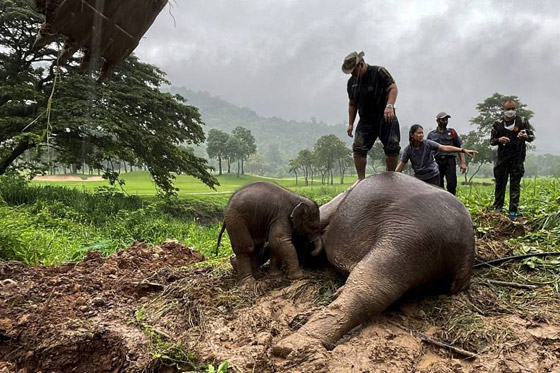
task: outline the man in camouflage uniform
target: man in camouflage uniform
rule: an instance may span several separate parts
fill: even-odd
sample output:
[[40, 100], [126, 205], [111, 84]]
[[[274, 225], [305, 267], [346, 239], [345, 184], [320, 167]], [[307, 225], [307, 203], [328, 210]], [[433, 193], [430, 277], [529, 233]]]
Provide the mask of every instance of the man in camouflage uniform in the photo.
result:
[[533, 129], [527, 119], [516, 114], [517, 103], [513, 101], [507, 101], [503, 105], [504, 116], [494, 122], [492, 126], [490, 143], [494, 146], [498, 146], [498, 156], [494, 166], [495, 188], [495, 198], [493, 206], [495, 210], [501, 210], [503, 206], [505, 198], [505, 191], [508, 178], [510, 179], [510, 192], [509, 215], [511, 219], [515, 219], [517, 215], [520, 196], [520, 183], [521, 179], [524, 174], [524, 163], [526, 152], [526, 142], [532, 142], [535, 138]]
[[351, 52], [344, 60], [342, 67], [342, 72], [353, 75], [349, 78], [347, 85], [347, 91], [349, 99], [348, 113], [349, 117], [347, 131], [348, 136], [353, 137], [354, 122], [358, 113], [360, 118], [356, 128], [353, 149], [353, 157], [359, 180], [364, 179], [367, 162], [367, 153], [373, 146], [378, 136], [383, 144], [386, 157], [386, 169], [393, 172], [397, 166], [400, 147], [400, 130], [394, 107], [398, 92], [396, 84], [391, 75], [384, 67], [369, 65], [363, 59], [364, 53]]
[[[443, 189], [445, 185], [445, 179], [447, 182], [447, 190], [454, 195], [456, 194], [457, 181], [456, 166], [456, 155], [452, 153], [441, 152], [437, 151], [435, 154], [435, 159], [439, 169], [440, 180], [439, 184]], [[453, 128], [447, 128], [449, 115], [443, 111], [436, 116], [437, 128], [429, 133], [427, 138], [440, 144], [441, 145], [447, 145], [461, 148], [462, 144], [460, 137]], [[458, 153], [461, 160], [461, 172], [464, 173], [466, 169], [465, 157], [463, 153]]]

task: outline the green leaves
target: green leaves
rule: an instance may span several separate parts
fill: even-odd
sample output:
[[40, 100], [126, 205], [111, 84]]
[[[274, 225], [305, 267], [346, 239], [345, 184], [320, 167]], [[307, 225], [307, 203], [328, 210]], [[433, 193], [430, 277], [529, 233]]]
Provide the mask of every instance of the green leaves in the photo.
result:
[[207, 372], [210, 373], [227, 373], [229, 368], [229, 364], [231, 364], [227, 361], [224, 361], [216, 368], [211, 364], [210, 363], [207, 367]]
[[[90, 76], [77, 74], [77, 61], [71, 60], [60, 66], [60, 79], [54, 88], [54, 64], [59, 52], [54, 48], [44, 48], [40, 51], [29, 50], [41, 21], [23, 0], [2, 2], [2, 14], [0, 23], [0, 175], [9, 167], [18, 167], [17, 159], [25, 153], [36, 163], [57, 164], [88, 164], [91, 168], [104, 169], [113, 173], [111, 162], [118, 161], [147, 166], [155, 182], [164, 194], [174, 193], [173, 181], [176, 174], [184, 173], [192, 175], [211, 187], [218, 182], [210, 173], [206, 160], [185, 150], [182, 146], [201, 144], [205, 138], [200, 114], [196, 108], [185, 104], [185, 100], [180, 96], [161, 92], [160, 87], [168, 82], [163, 71], [154, 66], [142, 62], [134, 56], [129, 56], [104, 84], [98, 84]], [[49, 159], [41, 158], [42, 151], [28, 151], [46, 143], [48, 134]], [[45, 112], [50, 101], [50, 119], [48, 124]]]
[[524, 117], [529, 120], [531, 119], [534, 113], [530, 110], [526, 109], [527, 105], [523, 104], [516, 95], [503, 95], [499, 93], [494, 93], [493, 95], [487, 98], [481, 103], [477, 104], [476, 108], [479, 113], [477, 117], [471, 119], [470, 122], [477, 127], [478, 132], [485, 133], [489, 138], [492, 123], [502, 115], [502, 107], [505, 102], [510, 100], [517, 103], [517, 114]]

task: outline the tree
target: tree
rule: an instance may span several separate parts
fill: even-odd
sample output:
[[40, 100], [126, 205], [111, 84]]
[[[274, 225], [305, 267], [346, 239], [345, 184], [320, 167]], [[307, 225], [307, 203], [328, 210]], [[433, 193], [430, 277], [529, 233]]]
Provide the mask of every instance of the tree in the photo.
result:
[[159, 189], [167, 193], [174, 193], [173, 181], [176, 174], [185, 173], [195, 176], [212, 188], [218, 181], [209, 173], [206, 160], [186, 150], [179, 145], [195, 145], [204, 141], [201, 118], [197, 108], [185, 104], [181, 96], [161, 92], [159, 88], [168, 82], [163, 71], [154, 66], [142, 62], [132, 55], [115, 71], [106, 83], [97, 84], [89, 75], [77, 75], [77, 61], [72, 59], [56, 67], [58, 51], [56, 42], [36, 52], [30, 49], [41, 20], [25, 0], [3, 0], [0, 6], [0, 176], [10, 168], [29, 167], [33, 162], [14, 162], [31, 149], [36, 149], [33, 161], [37, 161], [46, 151], [48, 163], [77, 164], [83, 163], [94, 169], [104, 168], [106, 177], [115, 182], [119, 174], [106, 166], [108, 160], [146, 165]]
[[341, 173], [341, 182], [343, 182], [344, 172], [349, 165], [348, 160], [350, 159], [351, 151], [336, 135], [325, 135], [318, 139], [314, 147], [314, 151], [317, 163], [323, 172], [322, 182], [328, 181], [332, 185], [333, 183], [335, 161], [339, 165], [339, 169]]
[[519, 99], [518, 96], [512, 95], [503, 95], [499, 93], [494, 93], [493, 95], [487, 98], [481, 103], [477, 104], [478, 116], [470, 120], [471, 124], [475, 125], [478, 131], [485, 134], [489, 137], [490, 135], [492, 123], [502, 115], [502, 107], [505, 102], [510, 100], [517, 103], [517, 114], [524, 117], [529, 120], [533, 117], [534, 113], [530, 110], [526, 109], [527, 105], [523, 104]]
[[[471, 182], [473, 177], [477, 174], [483, 164], [493, 162], [497, 152], [490, 146], [490, 137], [492, 124], [502, 116], [502, 107], [505, 102], [510, 100], [517, 103], [517, 114], [524, 117], [529, 120], [535, 114], [530, 110], [528, 110], [526, 105], [519, 100], [518, 96], [512, 95], [503, 95], [499, 93], [495, 93], [487, 98], [481, 103], [477, 104], [476, 108], [479, 114], [470, 120], [471, 125], [476, 126], [476, 130], [471, 131], [466, 135], [462, 137], [463, 147], [475, 150], [479, 152], [473, 161], [466, 160], [468, 165], [467, 170], [464, 175], [466, 183]], [[478, 167], [468, 179], [471, 163], [477, 163]]]
[[225, 152], [226, 144], [230, 137], [227, 133], [216, 129], [212, 129], [208, 132], [207, 141], [207, 153], [210, 158], [217, 158], [219, 166], [219, 175], [222, 175], [222, 160], [225, 156]]
[[224, 150], [228, 160], [228, 174], [232, 170], [230, 169], [231, 162], [237, 161], [237, 177], [240, 177], [240, 171], [241, 169], [240, 164], [240, 160], [244, 155], [244, 146], [240, 139], [231, 135], [227, 142]]
[[232, 132], [232, 136], [233, 136], [239, 139], [242, 145], [241, 150], [240, 156], [241, 164], [241, 173], [244, 174], [244, 161], [252, 154], [256, 153], [257, 148], [255, 143], [255, 139], [252, 134], [250, 130], [240, 126], [237, 126]]
[[314, 152], [316, 161], [321, 171], [322, 175], [322, 183], [327, 183], [333, 184], [333, 171], [336, 158], [336, 154], [335, 151], [337, 140], [341, 141], [334, 135], [326, 135], [319, 138], [316, 142], [314, 146]]
[[301, 166], [303, 168], [305, 183], [306, 186], [309, 185], [309, 179], [311, 180], [311, 184], [313, 184], [315, 158], [314, 153], [307, 149], [302, 149], [298, 154], [298, 159]]
[[[489, 135], [486, 135], [476, 130], [474, 130], [461, 137], [462, 143], [462, 147], [467, 149], [476, 150], [478, 153], [473, 160], [465, 156], [465, 160], [467, 164], [467, 168], [464, 174], [464, 182], [467, 184], [471, 182], [473, 178], [477, 175], [481, 168], [484, 164], [493, 162], [495, 155], [495, 150], [491, 148], [490, 144]], [[474, 168], [475, 163], [478, 167]]]
[[352, 150], [349, 148], [339, 139], [339, 143], [336, 143], [335, 152], [339, 170], [340, 179], [340, 183], [343, 184], [344, 180], [345, 173], [348, 168], [353, 166], [354, 164], [352, 156]]
[[298, 185], [298, 174], [297, 172], [301, 165], [299, 162], [299, 160], [297, 157], [289, 161], [289, 171], [294, 173], [296, 180], [296, 185]]

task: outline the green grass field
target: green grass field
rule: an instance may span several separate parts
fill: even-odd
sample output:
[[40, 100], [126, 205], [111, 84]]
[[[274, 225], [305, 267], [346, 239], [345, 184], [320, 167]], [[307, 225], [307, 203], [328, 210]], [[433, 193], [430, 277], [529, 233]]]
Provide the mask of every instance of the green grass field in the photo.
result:
[[[231, 193], [240, 187], [248, 183], [259, 180], [271, 180], [283, 186], [288, 187], [295, 186], [295, 179], [271, 179], [248, 175], [243, 175], [238, 178], [235, 174], [217, 176], [220, 185], [214, 190], [204, 184], [199, 180], [193, 177], [185, 175], [178, 175], [175, 181], [175, 187], [179, 188], [178, 195], [180, 196], [204, 194], [218, 194]], [[148, 196], [152, 196], [156, 195], [156, 187], [148, 172], [142, 171], [135, 171], [137, 172], [122, 173], [121, 178], [126, 182], [123, 188], [129, 195]], [[88, 190], [94, 190], [96, 187], [109, 185], [109, 181], [39, 181], [33, 180], [32, 185], [55, 185]]]
[[[167, 239], [176, 239], [200, 251], [206, 256], [214, 256], [215, 244], [221, 225], [221, 216], [231, 193], [241, 186], [257, 180], [270, 180], [309, 198], [322, 205], [356, 181], [353, 177], [346, 177], [346, 183], [342, 185], [335, 179], [335, 185], [322, 185], [319, 180], [310, 186], [296, 185], [295, 179], [272, 179], [246, 175], [238, 178], [234, 175], [219, 176], [220, 185], [215, 192], [193, 177], [179, 176], [176, 185], [179, 189], [178, 198], [165, 200], [157, 197], [155, 188], [147, 172], [123, 173], [125, 195], [117, 188], [108, 187], [108, 181], [35, 181], [27, 183], [21, 179], [0, 178], [0, 259], [15, 259], [31, 264], [52, 264], [80, 260], [89, 250], [96, 249], [107, 255], [138, 240], [156, 245]], [[538, 228], [537, 232], [515, 242], [516, 246], [548, 251], [557, 250], [560, 239], [560, 181], [548, 178], [532, 179], [523, 179], [520, 212], [531, 225]], [[470, 211], [477, 229], [482, 231], [491, 229], [487, 221], [478, 220], [493, 203], [493, 185], [489, 179], [481, 180], [472, 185], [458, 185], [458, 197]], [[226, 234], [219, 255], [224, 257], [232, 252]]]

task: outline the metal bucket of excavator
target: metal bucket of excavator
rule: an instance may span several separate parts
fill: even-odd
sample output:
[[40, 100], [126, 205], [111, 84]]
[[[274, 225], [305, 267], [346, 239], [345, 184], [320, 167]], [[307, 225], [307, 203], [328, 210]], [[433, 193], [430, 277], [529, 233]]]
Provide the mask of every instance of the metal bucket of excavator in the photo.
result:
[[60, 58], [65, 60], [79, 49], [84, 49], [84, 57], [80, 70], [87, 71], [90, 67], [92, 62], [102, 58], [103, 64], [100, 80], [105, 79], [116, 65], [129, 55], [136, 47], [143, 36], [166, 4], [168, 0], [33, 0], [37, 11], [45, 15], [46, 20], [41, 29], [34, 44], [34, 48], [40, 48], [55, 40], [60, 35], [64, 35], [66, 39], [65, 46]]

